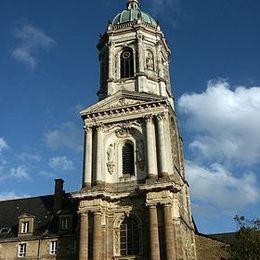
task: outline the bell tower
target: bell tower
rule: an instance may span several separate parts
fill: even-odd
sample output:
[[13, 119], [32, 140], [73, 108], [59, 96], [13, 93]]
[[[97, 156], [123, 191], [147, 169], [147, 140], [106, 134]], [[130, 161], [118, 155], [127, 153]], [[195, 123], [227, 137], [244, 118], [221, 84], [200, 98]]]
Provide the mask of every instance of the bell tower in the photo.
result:
[[164, 36], [157, 22], [148, 14], [140, 10], [139, 0], [128, 0], [126, 9], [115, 16], [108, 26], [105, 33], [100, 37], [97, 47], [99, 52], [100, 70], [100, 84], [98, 92], [99, 101], [92, 106], [81, 111], [85, 134], [83, 176], [82, 189], [72, 196], [79, 201], [80, 227], [80, 260], [126, 259], [159, 260], [196, 259], [194, 233], [194, 226], [192, 220], [190, 208], [189, 187], [185, 177], [182, 141], [177, 124], [177, 120], [171, 90], [171, 83], [169, 75], [169, 58], [171, 53]]

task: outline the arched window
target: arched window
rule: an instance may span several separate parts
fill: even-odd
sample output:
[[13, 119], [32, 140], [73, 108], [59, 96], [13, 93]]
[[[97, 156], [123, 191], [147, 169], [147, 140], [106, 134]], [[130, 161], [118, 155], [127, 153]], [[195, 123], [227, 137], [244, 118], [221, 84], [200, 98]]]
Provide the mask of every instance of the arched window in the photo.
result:
[[126, 174], [134, 175], [134, 149], [132, 144], [130, 143], [125, 143], [122, 148], [122, 171], [123, 175]]
[[121, 78], [126, 78], [133, 77], [134, 75], [134, 63], [133, 50], [130, 48], [125, 48], [122, 53], [120, 58], [121, 74]]
[[136, 255], [140, 253], [140, 234], [137, 221], [134, 219], [130, 217], [126, 218], [125, 218], [120, 227], [120, 251], [122, 256], [132, 255]]

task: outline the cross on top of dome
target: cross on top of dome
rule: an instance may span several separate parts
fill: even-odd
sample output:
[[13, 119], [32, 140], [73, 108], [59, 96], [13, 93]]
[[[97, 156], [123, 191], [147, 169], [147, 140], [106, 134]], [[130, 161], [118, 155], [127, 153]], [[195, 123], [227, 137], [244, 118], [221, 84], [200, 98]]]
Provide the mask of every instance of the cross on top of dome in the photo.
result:
[[139, 1], [137, 0], [128, 0], [127, 7], [128, 10], [133, 9], [137, 9], [139, 5]]

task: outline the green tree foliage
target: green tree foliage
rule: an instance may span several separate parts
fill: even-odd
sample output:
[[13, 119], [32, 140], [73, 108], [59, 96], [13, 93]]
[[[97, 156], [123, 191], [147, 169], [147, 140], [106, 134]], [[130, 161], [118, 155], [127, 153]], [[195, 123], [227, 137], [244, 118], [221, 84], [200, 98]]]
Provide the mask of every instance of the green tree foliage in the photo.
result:
[[245, 218], [242, 216], [235, 216], [235, 218], [234, 218], [237, 223], [239, 227], [239, 231], [237, 233], [236, 239], [233, 245], [231, 245], [230, 250], [230, 255], [232, 260], [260, 260], [260, 221], [259, 219], [253, 220], [249, 220]]

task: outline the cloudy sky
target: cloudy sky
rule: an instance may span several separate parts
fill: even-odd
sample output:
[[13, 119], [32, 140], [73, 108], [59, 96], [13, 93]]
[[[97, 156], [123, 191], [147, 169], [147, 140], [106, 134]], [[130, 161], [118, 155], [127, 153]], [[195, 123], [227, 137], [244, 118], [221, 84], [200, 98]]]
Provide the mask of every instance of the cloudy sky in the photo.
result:
[[[250, 218], [260, 217], [260, 73], [260, 2], [256, 0], [193, 0], [142, 0], [142, 8], [159, 20], [172, 51], [171, 64], [171, 75], [176, 107], [185, 147], [186, 172], [190, 185], [194, 217], [200, 231], [205, 233], [231, 231], [236, 228], [232, 217], [237, 214], [244, 215]], [[93, 1], [45, 0], [0, 0], [0, 134], [0, 199], [48, 194], [53, 193], [53, 179], [62, 177], [65, 181], [66, 191], [74, 191], [80, 188], [82, 169], [82, 127], [79, 111], [95, 102], [99, 76], [96, 44], [100, 33], [104, 32], [107, 21], [124, 8], [126, 1], [106, 0]]]

